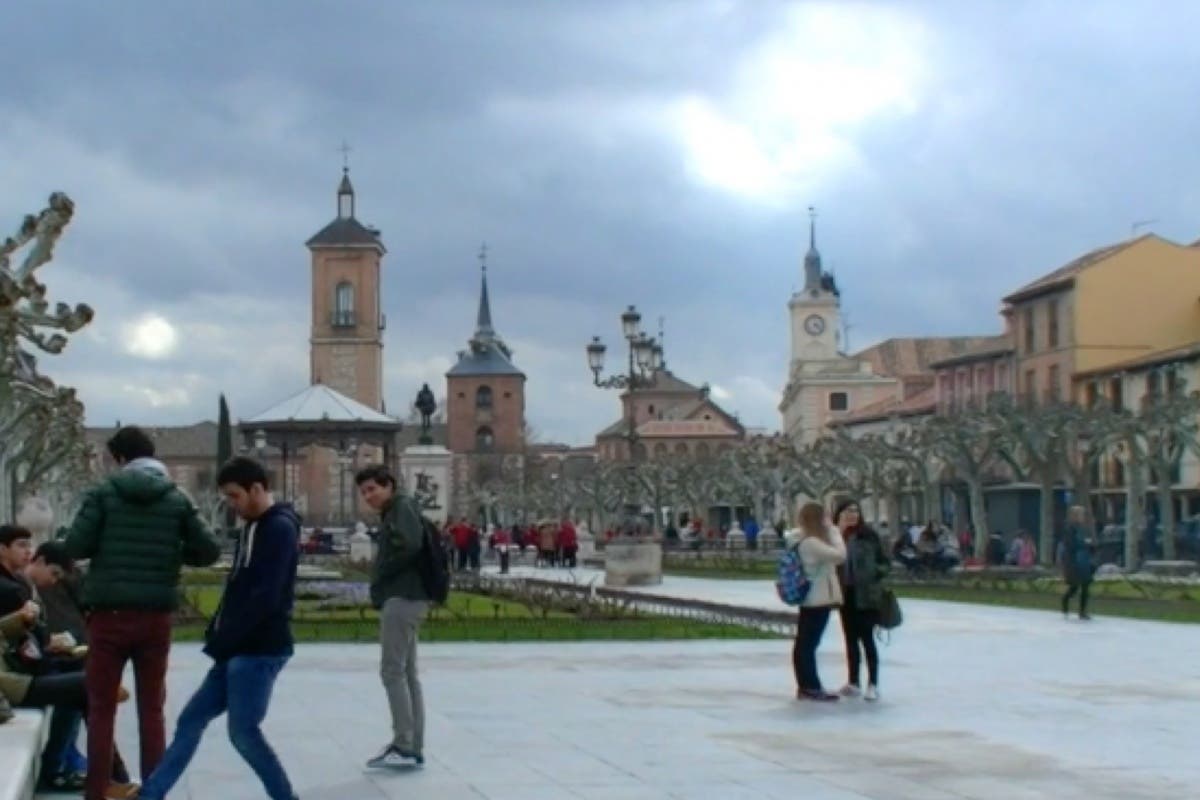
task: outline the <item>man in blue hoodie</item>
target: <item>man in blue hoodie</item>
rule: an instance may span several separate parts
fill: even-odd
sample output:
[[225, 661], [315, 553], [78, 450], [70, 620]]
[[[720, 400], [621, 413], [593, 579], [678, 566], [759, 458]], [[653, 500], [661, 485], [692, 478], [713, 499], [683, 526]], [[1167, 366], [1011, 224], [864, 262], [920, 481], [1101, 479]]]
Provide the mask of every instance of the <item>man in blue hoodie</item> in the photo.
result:
[[275, 680], [293, 653], [293, 639], [290, 625], [299, 552], [300, 519], [289, 503], [276, 502], [270, 493], [265, 469], [254, 460], [237, 456], [222, 467], [217, 481], [223, 495], [245, 524], [238, 541], [223, 597], [206, 631], [205, 652], [216, 662], [180, 715], [173, 739], [156, 771], [144, 782], [139, 798], [162, 800], [180, 777], [196, 751], [207, 724], [227, 711], [230, 741], [262, 781], [270, 800], [293, 800], [295, 796], [289, 778], [261, 730]]

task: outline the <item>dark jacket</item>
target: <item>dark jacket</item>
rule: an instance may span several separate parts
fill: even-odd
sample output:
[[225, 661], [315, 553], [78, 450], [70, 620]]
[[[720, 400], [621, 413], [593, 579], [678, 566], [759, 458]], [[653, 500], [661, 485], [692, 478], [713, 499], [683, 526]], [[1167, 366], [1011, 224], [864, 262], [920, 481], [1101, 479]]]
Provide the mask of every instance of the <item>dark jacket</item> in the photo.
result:
[[300, 547], [300, 519], [289, 502], [273, 504], [259, 519], [245, 525], [240, 534], [222, 599], [206, 631], [204, 651], [215, 660], [224, 661], [236, 656], [284, 656], [292, 654], [294, 644], [290, 625]]
[[838, 569], [844, 597], [848, 596], [846, 589], [853, 588], [853, 607], [862, 610], [877, 610], [881, 608], [883, 597], [883, 582], [890, 573], [891, 564], [878, 534], [870, 526], [862, 525], [845, 538], [847, 554], [846, 561]]
[[220, 544], [200, 518], [193, 503], [169, 480], [161, 464], [151, 459], [139, 459], [88, 491], [64, 541], [72, 558], [91, 560], [82, 593], [82, 601], [88, 608], [105, 609], [125, 608], [168, 611], [177, 608], [179, 578], [182, 565], [207, 566], [215, 562], [220, 554]]
[[1087, 529], [1081, 525], [1068, 522], [1062, 542], [1061, 566], [1064, 579], [1069, 585], [1076, 585], [1093, 580], [1095, 568]]
[[397, 597], [409, 600], [429, 600], [418, 567], [418, 557], [424, 537], [424, 529], [420, 516], [407, 496], [397, 493], [389, 503], [382, 509], [378, 540], [378, 550], [373, 569], [370, 589], [371, 601], [376, 608], [381, 608], [388, 598]]
[[26, 603], [32, 599], [32, 589], [29, 583], [22, 577], [13, 574], [0, 565], [0, 617], [6, 616], [20, 610]]

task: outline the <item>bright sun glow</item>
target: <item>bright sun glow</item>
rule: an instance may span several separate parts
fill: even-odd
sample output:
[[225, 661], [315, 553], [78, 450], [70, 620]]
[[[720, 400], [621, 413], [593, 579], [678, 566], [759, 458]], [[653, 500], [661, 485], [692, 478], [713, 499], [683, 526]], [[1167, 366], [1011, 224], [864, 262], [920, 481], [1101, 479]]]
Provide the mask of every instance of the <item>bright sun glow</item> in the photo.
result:
[[155, 360], [166, 358], [175, 351], [178, 341], [178, 335], [172, 324], [162, 316], [149, 314], [125, 326], [124, 333], [125, 349], [129, 354], [146, 359]]
[[751, 199], [766, 201], [778, 200], [822, 174], [855, 161], [855, 136], [870, 122], [889, 116], [915, 112], [924, 70], [922, 51], [925, 32], [918, 23], [889, 10], [851, 4], [832, 6], [805, 6], [797, 8], [784, 30], [768, 39], [735, 67], [732, 92], [722, 97], [691, 95], [679, 100], [671, 113], [694, 176], [702, 182]]

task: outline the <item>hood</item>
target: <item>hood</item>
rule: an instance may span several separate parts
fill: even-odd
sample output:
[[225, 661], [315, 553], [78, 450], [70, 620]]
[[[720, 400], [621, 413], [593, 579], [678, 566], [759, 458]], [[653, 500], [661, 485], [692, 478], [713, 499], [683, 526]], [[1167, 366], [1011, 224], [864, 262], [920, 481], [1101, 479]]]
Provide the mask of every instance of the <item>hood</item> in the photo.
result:
[[266, 522], [272, 518], [278, 516], [282, 516], [289, 519], [297, 528], [301, 528], [302, 518], [295, 509], [292, 503], [279, 501], [275, 503], [264, 512], [255, 522], [261, 524]]
[[[175, 488], [175, 484], [167, 476], [165, 467], [152, 459], [140, 459], [131, 463], [110, 478], [110, 482], [115, 490], [123, 499], [136, 504], [145, 505], [158, 501], [171, 490]], [[153, 462], [153, 464], [139, 465], [139, 462]]]

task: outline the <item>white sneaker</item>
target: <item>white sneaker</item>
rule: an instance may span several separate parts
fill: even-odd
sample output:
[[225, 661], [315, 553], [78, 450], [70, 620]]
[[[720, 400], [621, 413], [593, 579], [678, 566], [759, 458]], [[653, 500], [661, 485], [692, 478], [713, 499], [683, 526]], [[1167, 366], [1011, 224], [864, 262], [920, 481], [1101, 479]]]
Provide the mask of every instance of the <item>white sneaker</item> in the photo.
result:
[[839, 694], [843, 697], [856, 697], [860, 695], [861, 691], [860, 687], [854, 684], [850, 684], [848, 683], [839, 690]]
[[869, 702], [876, 702], [879, 698], [879, 694], [876, 685], [868, 685], [864, 695], [864, 699]]
[[367, 761], [367, 767], [372, 769], [389, 768], [404, 768], [422, 764], [424, 760], [419, 754], [411, 754], [402, 752], [399, 748], [389, 744], [378, 755]]

